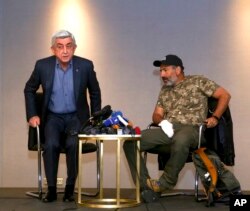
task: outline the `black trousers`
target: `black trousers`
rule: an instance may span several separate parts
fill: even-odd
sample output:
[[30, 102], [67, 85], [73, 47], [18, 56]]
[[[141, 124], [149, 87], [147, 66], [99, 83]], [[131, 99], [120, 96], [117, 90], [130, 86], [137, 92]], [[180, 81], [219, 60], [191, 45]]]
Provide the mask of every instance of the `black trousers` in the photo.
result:
[[67, 169], [67, 176], [66, 185], [74, 185], [77, 177], [77, 151], [78, 141], [77, 134], [79, 130], [80, 126], [80, 122], [76, 114], [77, 113], [61, 114], [56, 114], [50, 112], [47, 117], [44, 130], [45, 140], [43, 156], [44, 161], [45, 173], [47, 180], [48, 186], [56, 186], [57, 182], [58, 165], [59, 161], [60, 154], [62, 147], [65, 149]]

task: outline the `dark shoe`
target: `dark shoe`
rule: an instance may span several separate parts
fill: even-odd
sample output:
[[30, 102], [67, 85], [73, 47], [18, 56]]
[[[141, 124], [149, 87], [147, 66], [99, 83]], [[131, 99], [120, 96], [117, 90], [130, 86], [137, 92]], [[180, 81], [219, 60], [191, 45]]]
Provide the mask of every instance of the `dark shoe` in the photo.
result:
[[161, 194], [160, 192], [154, 192], [154, 191], [150, 189], [146, 189], [141, 192], [141, 197], [144, 202], [147, 203], [157, 202], [160, 198]]
[[48, 202], [52, 202], [56, 200], [57, 200], [57, 196], [56, 187], [52, 186], [54, 187], [50, 186], [52, 187], [48, 187], [48, 191], [43, 199], [43, 202], [48, 203]]
[[73, 201], [75, 201], [74, 194], [74, 185], [66, 185], [65, 190], [64, 196], [63, 199], [64, 203], [66, 201], [72, 202]]

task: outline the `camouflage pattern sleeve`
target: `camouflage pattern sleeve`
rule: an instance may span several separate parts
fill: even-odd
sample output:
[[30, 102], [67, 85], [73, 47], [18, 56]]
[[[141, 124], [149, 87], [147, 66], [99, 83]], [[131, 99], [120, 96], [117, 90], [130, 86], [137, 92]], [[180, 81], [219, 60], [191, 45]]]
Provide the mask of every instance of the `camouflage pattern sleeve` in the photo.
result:
[[209, 97], [211, 97], [215, 91], [219, 86], [218, 84], [211, 80], [210, 80], [203, 76], [195, 76], [197, 80], [197, 83], [199, 87], [204, 94]]

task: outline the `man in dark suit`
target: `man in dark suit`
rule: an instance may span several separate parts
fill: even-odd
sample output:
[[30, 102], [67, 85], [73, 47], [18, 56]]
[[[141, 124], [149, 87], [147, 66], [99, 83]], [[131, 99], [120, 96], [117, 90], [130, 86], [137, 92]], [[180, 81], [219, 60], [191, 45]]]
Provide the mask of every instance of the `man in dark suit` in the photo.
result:
[[[90, 112], [93, 113], [101, 109], [101, 92], [92, 61], [73, 55], [77, 46], [73, 35], [65, 29], [55, 33], [52, 37], [51, 49], [54, 55], [37, 61], [34, 69], [29, 79], [26, 83], [24, 91], [25, 96], [27, 120], [30, 127], [35, 127], [40, 124], [44, 129], [44, 136], [45, 140], [43, 157], [48, 187], [48, 191], [46, 195], [43, 199], [44, 202], [51, 202], [57, 199], [57, 192], [56, 188], [57, 180], [57, 175], [61, 141], [61, 134], [65, 132], [66, 136], [65, 142], [67, 170], [67, 179], [63, 201], [73, 201], [74, 188], [77, 175], [77, 134], [81, 126], [90, 116]], [[36, 92], [41, 85], [43, 93], [42, 113], [40, 118], [37, 111], [35, 98]], [[89, 95], [90, 105], [88, 105], [88, 97]]]

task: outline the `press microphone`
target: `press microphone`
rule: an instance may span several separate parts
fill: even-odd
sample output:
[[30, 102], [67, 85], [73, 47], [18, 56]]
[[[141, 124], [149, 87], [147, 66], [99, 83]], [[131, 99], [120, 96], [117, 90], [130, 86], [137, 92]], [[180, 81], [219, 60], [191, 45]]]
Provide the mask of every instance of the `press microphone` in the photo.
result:
[[124, 119], [122, 113], [120, 112], [116, 112], [116, 115], [119, 120], [123, 125], [128, 126], [128, 122]]
[[104, 121], [103, 120], [103, 125], [106, 127], [113, 126], [111, 125], [116, 125], [121, 123], [125, 126], [128, 126], [129, 124], [129, 123], [123, 116], [123, 115], [121, 111], [115, 111], [117, 112], [113, 112], [110, 118], [109, 118]]
[[102, 116], [102, 119], [106, 119], [107, 118], [112, 114], [112, 110], [110, 105], [107, 105], [105, 106], [100, 110], [96, 112], [95, 111], [92, 115], [92, 118], [95, 119], [101, 116]]
[[[98, 123], [96, 122], [102, 121], [107, 118], [112, 114], [111, 106], [110, 105], [106, 105], [106, 106], [101, 109], [101, 110], [94, 112], [90, 118], [85, 122], [83, 124], [80, 129], [81, 132], [86, 133], [86, 127], [90, 126], [88, 125], [93, 125], [90, 127], [92, 127]], [[97, 128], [92, 128], [93, 130]], [[90, 130], [89, 128], [88, 130]]]
[[135, 134], [140, 135], [141, 133], [141, 129], [137, 126], [134, 128]]

